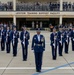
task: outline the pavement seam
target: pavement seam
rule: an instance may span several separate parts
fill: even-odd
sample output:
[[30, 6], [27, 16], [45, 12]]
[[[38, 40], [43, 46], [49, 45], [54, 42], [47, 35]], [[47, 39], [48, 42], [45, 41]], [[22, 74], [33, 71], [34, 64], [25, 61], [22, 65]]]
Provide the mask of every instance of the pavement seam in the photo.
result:
[[63, 57], [68, 64], [74, 72], [74, 69], [72, 67], [70, 63], [69, 65], [69, 63], [65, 57], [63, 55]]

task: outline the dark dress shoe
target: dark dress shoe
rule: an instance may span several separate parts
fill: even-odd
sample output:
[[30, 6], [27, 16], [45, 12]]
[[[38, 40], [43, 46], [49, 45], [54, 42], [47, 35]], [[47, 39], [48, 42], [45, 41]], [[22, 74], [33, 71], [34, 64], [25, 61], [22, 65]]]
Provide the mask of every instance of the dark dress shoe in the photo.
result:
[[68, 54], [68, 52], [64, 52], [67, 54]]
[[58, 56], [62, 56], [64, 55], [60, 55]]
[[56, 60], [56, 58], [52, 59], [55, 60]]
[[6, 52], [9, 54], [11, 52]]
[[23, 61], [27, 61], [27, 59], [23, 59]]
[[36, 72], [41, 72], [41, 70], [36, 70]]
[[16, 57], [16, 55], [13, 55], [13, 57]]

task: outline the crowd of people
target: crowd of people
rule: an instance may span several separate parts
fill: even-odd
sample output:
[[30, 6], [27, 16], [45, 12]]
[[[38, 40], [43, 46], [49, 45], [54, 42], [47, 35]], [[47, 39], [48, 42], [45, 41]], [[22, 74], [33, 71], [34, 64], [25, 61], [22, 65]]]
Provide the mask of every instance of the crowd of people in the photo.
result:
[[[29, 3], [25, 2], [17, 2], [16, 5], [16, 10], [19, 11], [60, 11], [60, 2], [48, 2], [44, 3], [38, 2], [27, 2]], [[13, 2], [9, 2], [5, 3], [0, 2], [0, 11], [9, 11], [13, 10]], [[63, 11], [74, 11], [74, 2], [63, 2]]]
[[[31, 2], [27, 3], [23, 2], [19, 2], [21, 3], [17, 3], [16, 6], [16, 10], [19, 11], [59, 11], [60, 9], [60, 2], [50, 2], [42, 3], [38, 2], [32, 3]], [[74, 2], [63, 2], [63, 11], [74, 11]]]
[[74, 11], [74, 2], [63, 2], [63, 11]]
[[2, 27], [4, 28], [5, 31], [9, 25], [11, 30], [12, 30], [15, 25], [16, 24], [12, 23], [2, 22], [0, 23], [0, 27]]
[[51, 2], [45, 2], [47, 3], [34, 2], [35, 3], [28, 2], [30, 3], [20, 2], [22, 3], [17, 3], [16, 6], [16, 10], [19, 11], [59, 11], [60, 7], [60, 6], [59, 2], [53, 2], [55, 3]]
[[5, 3], [0, 2], [0, 11], [9, 11], [13, 10], [13, 2], [9, 2]]
[[[68, 26], [70, 27], [61, 25], [59, 27], [59, 31], [56, 31], [56, 27], [54, 27], [53, 31], [50, 35], [51, 44], [52, 52], [52, 59], [55, 60], [57, 59], [57, 53], [59, 56], [63, 56], [63, 50], [64, 48], [64, 53], [67, 54], [69, 53], [69, 44], [71, 40], [72, 45], [72, 49], [70, 50], [74, 51], [74, 26]], [[58, 54], [57, 52], [58, 49]]]

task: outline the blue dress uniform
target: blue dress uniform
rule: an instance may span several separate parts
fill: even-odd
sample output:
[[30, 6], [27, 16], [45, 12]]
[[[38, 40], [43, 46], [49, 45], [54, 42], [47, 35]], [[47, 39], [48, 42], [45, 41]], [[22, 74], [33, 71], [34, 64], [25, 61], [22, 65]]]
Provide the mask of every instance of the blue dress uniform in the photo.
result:
[[65, 31], [64, 36], [64, 38], [65, 50], [64, 50], [66, 54], [68, 54], [69, 42], [69, 35], [70, 37], [69, 31]]
[[28, 49], [29, 41], [28, 41], [30, 38], [29, 32], [27, 31], [25, 31], [23, 30], [20, 35], [20, 37], [22, 48], [23, 60], [24, 61], [28, 60], [27, 59], [28, 53]]
[[4, 51], [5, 47], [5, 43], [6, 31], [2, 29], [1, 32], [1, 38], [0, 36], [1, 40], [1, 51]]
[[1, 41], [1, 26], [0, 28], [0, 43]]
[[59, 56], [62, 56], [63, 49], [64, 37], [64, 32], [60, 31], [59, 31], [57, 35], [59, 36], [57, 36], [58, 40], [58, 46]]
[[7, 30], [6, 33], [6, 52], [9, 53], [10, 53], [10, 49], [11, 37], [11, 30]]
[[51, 42], [52, 54], [52, 59], [55, 60], [56, 60], [57, 56], [57, 33], [56, 32], [54, 33], [55, 32], [51, 33], [50, 38]]
[[18, 43], [19, 33], [20, 32], [16, 31], [13, 30], [11, 34], [12, 40], [13, 52], [13, 56], [17, 56], [17, 49]]
[[71, 31], [71, 35], [72, 47], [72, 51], [74, 51], [74, 30]]
[[70, 27], [69, 32], [69, 36], [71, 39], [71, 34], [72, 30]]
[[43, 51], [45, 51], [45, 39], [43, 35], [34, 35], [32, 41], [32, 50], [34, 50], [35, 60], [36, 67], [36, 71], [39, 72], [41, 71], [42, 63]]

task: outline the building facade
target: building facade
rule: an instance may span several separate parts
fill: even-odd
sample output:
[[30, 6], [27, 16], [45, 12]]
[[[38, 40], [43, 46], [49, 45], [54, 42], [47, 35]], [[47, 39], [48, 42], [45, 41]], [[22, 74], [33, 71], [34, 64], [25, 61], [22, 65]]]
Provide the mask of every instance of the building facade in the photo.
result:
[[[73, 3], [74, 1], [72, 0], [45, 0], [43, 1], [39, 0], [39, 1], [37, 0], [33, 0], [30, 2], [29, 0], [25, 0], [25, 3], [24, 0], [7, 0], [11, 2], [12, 2], [12, 10], [7, 10], [6, 12], [6, 9], [3, 11], [0, 10], [0, 22], [8, 22], [13, 23], [18, 26], [17, 27], [19, 30], [22, 26], [23, 25], [25, 24], [28, 28], [36, 28], [38, 24], [38, 27], [41, 27], [48, 28], [50, 24], [55, 25], [63, 24], [68, 23], [74, 23], [74, 12], [73, 7], [74, 9]], [[40, 5], [39, 7], [39, 5], [42, 1], [44, 3], [43, 7], [44, 6], [42, 9]], [[44, 8], [45, 7], [45, 3], [47, 5], [45, 2], [49, 3], [50, 2], [50, 4], [48, 5], [48, 7]], [[31, 3], [33, 3], [34, 1], [38, 3], [36, 3], [37, 7], [36, 8], [35, 3], [33, 4], [35, 6], [31, 6], [33, 5]], [[55, 6], [56, 5], [57, 7], [58, 8], [53, 9]], [[50, 5], [53, 5], [52, 8], [49, 7], [52, 7], [50, 6], [49, 6]], [[59, 4], [57, 5], [56, 4], [57, 2]], [[25, 6], [27, 6], [26, 10], [25, 7]], [[6, 0], [2, 1], [4, 2]], [[23, 4], [24, 1], [24, 6]], [[38, 2], [40, 1], [40, 3]], [[68, 6], [67, 4], [68, 2]], [[21, 6], [22, 4], [22, 8]], [[49, 8], [51, 9], [49, 10]], [[54, 3], [55, 1], [55, 4]], [[26, 4], [27, 3], [29, 4]]]

